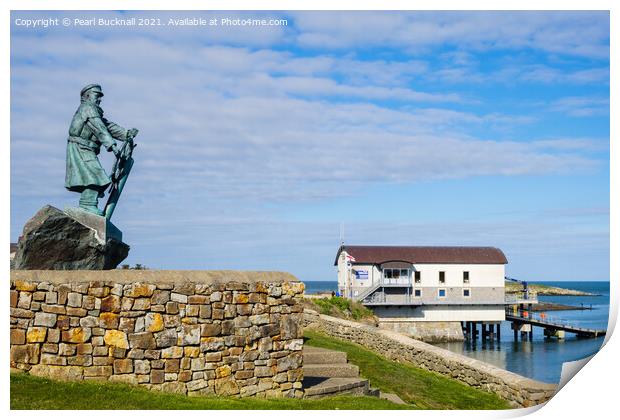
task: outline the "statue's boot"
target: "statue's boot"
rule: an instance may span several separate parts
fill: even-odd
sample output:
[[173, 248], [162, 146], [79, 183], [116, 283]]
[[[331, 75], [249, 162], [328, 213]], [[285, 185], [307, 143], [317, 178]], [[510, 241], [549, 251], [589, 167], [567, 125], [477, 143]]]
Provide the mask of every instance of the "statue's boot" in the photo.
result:
[[86, 188], [82, 191], [79, 202], [79, 207], [84, 210], [102, 217], [104, 213], [98, 207], [99, 190]]

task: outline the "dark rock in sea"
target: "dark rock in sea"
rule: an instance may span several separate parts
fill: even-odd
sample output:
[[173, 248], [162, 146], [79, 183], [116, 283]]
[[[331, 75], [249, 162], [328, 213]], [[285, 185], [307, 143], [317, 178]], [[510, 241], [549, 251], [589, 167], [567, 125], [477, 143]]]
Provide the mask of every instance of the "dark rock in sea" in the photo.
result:
[[46, 205], [35, 214], [24, 226], [23, 234], [19, 241], [14, 260], [14, 269], [31, 270], [39, 269], [44, 270], [102, 270], [113, 269], [127, 257], [129, 250], [129, 246], [122, 242], [122, 234], [118, 229], [103, 217], [78, 209], [68, 209], [64, 212], [50, 205]]

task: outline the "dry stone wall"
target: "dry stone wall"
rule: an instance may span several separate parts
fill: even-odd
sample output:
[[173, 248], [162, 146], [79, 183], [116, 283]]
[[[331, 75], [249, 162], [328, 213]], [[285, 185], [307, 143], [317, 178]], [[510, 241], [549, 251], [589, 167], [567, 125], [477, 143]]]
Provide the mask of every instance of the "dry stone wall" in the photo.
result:
[[118, 381], [143, 385], [152, 389], [196, 395], [228, 395], [270, 397], [302, 397], [303, 308], [300, 300], [305, 285], [290, 274], [271, 272], [193, 271], [152, 271], [115, 270], [111, 271], [11, 271], [10, 308], [10, 367], [38, 375], [60, 379], [81, 380], [88, 379]]
[[544, 403], [554, 395], [557, 385], [542, 383], [499, 368], [494, 366], [408, 337], [398, 333], [354, 322], [319, 314], [314, 311], [306, 310], [304, 318], [305, 327], [317, 330], [333, 337], [353, 342], [375, 351], [391, 360], [411, 363], [419, 367], [460, 381], [474, 387], [497, 394], [515, 407], [528, 407]]

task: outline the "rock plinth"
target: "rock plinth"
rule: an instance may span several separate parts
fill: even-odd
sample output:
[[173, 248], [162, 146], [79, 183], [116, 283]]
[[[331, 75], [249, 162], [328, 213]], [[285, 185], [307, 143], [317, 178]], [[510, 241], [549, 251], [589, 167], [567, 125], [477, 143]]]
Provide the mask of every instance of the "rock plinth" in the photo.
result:
[[103, 217], [92, 214], [79, 209], [69, 209], [65, 212], [47, 204], [34, 215], [24, 226], [23, 234], [19, 241], [14, 260], [14, 268], [20, 270], [106, 270], [113, 269], [127, 257], [129, 250], [129, 246], [122, 242], [122, 237], [120, 231]]

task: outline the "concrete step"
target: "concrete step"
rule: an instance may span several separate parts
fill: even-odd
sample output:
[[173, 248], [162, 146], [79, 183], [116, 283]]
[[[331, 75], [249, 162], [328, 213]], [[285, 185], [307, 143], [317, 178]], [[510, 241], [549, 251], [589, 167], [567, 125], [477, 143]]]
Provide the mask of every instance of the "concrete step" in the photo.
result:
[[303, 364], [304, 377], [312, 377], [335, 378], [355, 378], [359, 376], [359, 369], [357, 366], [349, 364]]
[[304, 398], [318, 398], [333, 395], [349, 394], [350, 395], [368, 395], [369, 388], [369, 384], [367, 380], [358, 378], [329, 378], [305, 377], [303, 381], [304, 391]]
[[404, 405], [408, 404], [405, 401], [401, 399], [398, 395], [391, 393], [389, 393], [379, 392], [379, 398], [387, 400], [392, 402], [396, 404]]
[[303, 354], [303, 358], [304, 364], [347, 364], [347, 354], [344, 352], [310, 347], [304, 346]]

